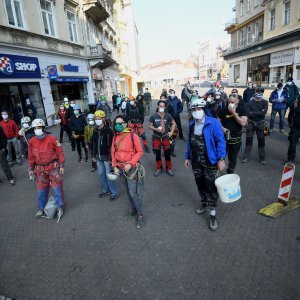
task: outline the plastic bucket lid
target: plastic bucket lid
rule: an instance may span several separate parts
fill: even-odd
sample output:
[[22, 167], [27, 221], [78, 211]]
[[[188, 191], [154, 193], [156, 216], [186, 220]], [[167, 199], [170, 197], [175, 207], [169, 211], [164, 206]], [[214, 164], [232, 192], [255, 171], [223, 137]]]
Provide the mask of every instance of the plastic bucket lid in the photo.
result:
[[236, 174], [228, 174], [220, 177], [215, 180], [215, 184], [217, 188], [220, 199], [221, 202], [225, 203], [229, 203], [234, 202], [240, 199], [241, 197], [240, 181], [240, 177]]

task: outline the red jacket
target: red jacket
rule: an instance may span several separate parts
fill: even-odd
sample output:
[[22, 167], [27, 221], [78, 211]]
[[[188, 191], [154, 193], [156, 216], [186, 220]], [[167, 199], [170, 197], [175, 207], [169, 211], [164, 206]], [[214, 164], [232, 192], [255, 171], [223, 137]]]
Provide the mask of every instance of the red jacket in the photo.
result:
[[[132, 133], [128, 130], [127, 132], [117, 133], [114, 137], [112, 143], [111, 151], [112, 161], [112, 167], [119, 166], [122, 170], [126, 164], [130, 163], [132, 167], [135, 167], [137, 163], [143, 155], [143, 149], [139, 138], [136, 133]], [[123, 138], [124, 134], [126, 136]]]
[[0, 126], [1, 126], [7, 138], [7, 139], [18, 138], [18, 128], [16, 123], [15, 122], [15, 121], [9, 119], [9, 120], [5, 122], [4, 120], [0, 122]]
[[67, 115], [66, 117], [67, 112], [65, 108], [63, 111], [59, 110], [58, 113], [59, 119], [60, 117], [61, 123], [62, 125], [66, 125], [68, 122]]
[[50, 135], [46, 134], [46, 137], [40, 140], [36, 136], [30, 139], [28, 149], [28, 169], [32, 171], [35, 165], [46, 165], [50, 163], [55, 160], [57, 160], [60, 166], [63, 167], [65, 161], [64, 157], [64, 153], [62, 148], [59, 142], [55, 136]]

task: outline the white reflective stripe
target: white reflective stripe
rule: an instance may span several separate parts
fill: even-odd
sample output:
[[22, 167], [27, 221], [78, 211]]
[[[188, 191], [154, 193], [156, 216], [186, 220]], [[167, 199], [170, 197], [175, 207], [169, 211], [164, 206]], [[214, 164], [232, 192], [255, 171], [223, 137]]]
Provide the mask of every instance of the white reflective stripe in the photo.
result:
[[289, 178], [292, 178], [294, 174], [294, 170], [291, 170], [286, 173], [282, 175], [282, 177], [281, 181], [283, 181]]
[[279, 196], [288, 192], [290, 192], [291, 188], [291, 185], [289, 185], [285, 187], [280, 189], [279, 192]]

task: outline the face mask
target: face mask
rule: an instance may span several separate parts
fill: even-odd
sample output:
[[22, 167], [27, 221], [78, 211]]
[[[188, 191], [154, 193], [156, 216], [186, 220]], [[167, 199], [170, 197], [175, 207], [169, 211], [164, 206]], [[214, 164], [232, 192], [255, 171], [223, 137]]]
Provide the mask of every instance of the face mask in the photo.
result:
[[60, 107], [60, 110], [64, 110], [64, 107]]
[[123, 132], [124, 130], [124, 128], [122, 124], [116, 124], [115, 126], [115, 130], [118, 132]]
[[72, 107], [74, 107], [76, 105], [73, 103], [69, 105]]
[[212, 99], [211, 98], [207, 98], [207, 102], [210, 103], [212, 102]]
[[2, 118], [5, 120], [9, 119], [8, 118], [8, 114], [2, 114]]
[[289, 82], [286, 83], [289, 85], [291, 85], [293, 83], [289, 81]]
[[97, 126], [101, 126], [103, 122], [102, 120], [95, 120], [95, 122]]
[[222, 94], [224, 91], [225, 90], [221, 89], [218, 91]]
[[161, 107], [160, 106], [158, 110], [161, 114], [162, 113], [165, 111], [165, 108]]
[[36, 136], [40, 136], [43, 135], [43, 129], [34, 129], [35, 134]]
[[252, 85], [248, 85], [249, 88], [252, 89]]
[[27, 129], [28, 127], [29, 129], [29, 124], [28, 123], [24, 123], [23, 126], [23, 128]]
[[217, 97], [216, 95], [216, 99], [220, 99], [220, 98], [219, 94]]
[[74, 110], [74, 115], [78, 115], [79, 113], [79, 111], [78, 110]]
[[194, 119], [199, 120], [203, 118], [204, 114], [204, 110], [201, 109], [201, 110], [196, 111], [192, 112], [192, 115]]
[[173, 98], [175, 97], [175, 94], [171, 93], [173, 94], [170, 94], [170, 97]]
[[91, 120], [92, 121], [87, 122], [90, 124], [88, 125], [94, 125], [95, 123], [95, 122]]
[[234, 96], [238, 96], [238, 94], [234, 92], [234, 93], [231, 94]]
[[134, 106], [133, 105], [136, 103], [134, 101], [130, 101], [130, 105]]
[[258, 99], [262, 99], [263, 95], [261, 94], [256, 94], [256, 98]]
[[234, 109], [235, 108], [235, 104], [233, 103], [229, 103], [228, 108], [230, 109]]

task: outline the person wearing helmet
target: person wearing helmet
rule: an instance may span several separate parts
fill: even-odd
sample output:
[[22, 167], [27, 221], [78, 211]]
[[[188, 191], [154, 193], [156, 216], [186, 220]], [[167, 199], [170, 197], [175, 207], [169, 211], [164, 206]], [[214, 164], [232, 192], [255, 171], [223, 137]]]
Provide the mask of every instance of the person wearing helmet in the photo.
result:
[[189, 123], [189, 133], [186, 152], [185, 155], [185, 166], [188, 167], [192, 166], [195, 179], [201, 199], [201, 207], [196, 210], [197, 214], [201, 215], [206, 212], [210, 212], [209, 227], [213, 231], [217, 229], [216, 210], [218, 195], [217, 189], [214, 183], [220, 171], [225, 170], [226, 143], [222, 129], [221, 123], [216, 119], [211, 117], [205, 116], [204, 110], [206, 103], [204, 99], [200, 98], [195, 100], [191, 103], [192, 115], [194, 120]]
[[[156, 170], [154, 176], [156, 177], [162, 174], [162, 169], [161, 148], [163, 148], [165, 158], [166, 168], [166, 174], [171, 176], [175, 176], [172, 170], [171, 153], [171, 148], [170, 139], [172, 136], [175, 129], [176, 124], [171, 115], [166, 112], [166, 101], [162, 100], [159, 100], [157, 106], [158, 106], [156, 114], [152, 115], [149, 120], [149, 127], [153, 132], [152, 141], [153, 139], [153, 150], [156, 156]], [[164, 98], [164, 96], [161, 97]]]
[[[0, 127], [0, 163], [3, 170], [8, 180], [10, 185], [15, 185], [15, 179], [12, 174], [11, 169], [8, 163], [7, 158], [7, 138], [1, 126]], [[0, 182], [1, 184], [1, 179]]]
[[35, 135], [34, 132], [33, 128], [31, 126], [31, 121], [30, 117], [26, 116], [21, 119], [21, 124], [22, 128], [19, 131], [20, 140], [21, 146], [21, 151], [22, 157], [26, 158], [27, 160], [28, 156], [28, 143], [31, 138]]
[[78, 161], [82, 163], [82, 151], [81, 146], [84, 150], [85, 154], [85, 161], [88, 162], [88, 151], [85, 144], [84, 139], [84, 131], [87, 124], [85, 117], [81, 114], [80, 107], [76, 104], [73, 108], [74, 114], [71, 118], [70, 128], [72, 133], [72, 138], [74, 139], [79, 157]]
[[66, 132], [69, 138], [70, 141], [71, 139], [71, 134], [69, 124], [67, 117], [67, 109], [66, 109], [64, 104], [60, 104], [58, 114], [57, 112], [58, 117], [60, 120], [60, 143], [63, 143], [63, 137], [64, 131]]
[[16, 160], [19, 165], [22, 165], [21, 150], [21, 149], [18, 132], [18, 128], [16, 122], [10, 119], [7, 110], [2, 110], [1, 115], [3, 120], [0, 122], [0, 126], [1, 126], [7, 138], [7, 146], [8, 150], [7, 157], [8, 163], [10, 166], [10, 168], [13, 164], [12, 159], [12, 149], [13, 147], [16, 155]]
[[127, 127], [128, 123], [127, 119], [121, 115], [117, 115], [113, 123], [114, 125], [115, 135], [112, 142], [111, 152], [112, 162], [112, 166], [114, 169], [114, 174], [118, 176], [121, 175], [121, 178], [126, 185], [127, 194], [131, 204], [131, 209], [126, 217], [127, 218], [137, 215], [137, 220], [136, 227], [139, 229], [144, 226], [144, 222], [142, 206], [142, 198], [144, 191], [144, 184], [142, 168], [139, 162], [143, 154], [143, 149], [139, 138], [132, 130]]
[[146, 138], [142, 123], [143, 115], [143, 108], [140, 104], [139, 106], [137, 101], [131, 100], [130, 103], [127, 116], [129, 127], [130, 128], [139, 135], [142, 139], [145, 152], [150, 153], [148, 142]]
[[104, 111], [106, 116], [109, 117], [111, 116], [111, 108], [108, 103], [105, 96], [103, 94], [98, 101], [96, 109], [99, 110], [100, 110]]
[[52, 186], [54, 193], [54, 198], [58, 207], [58, 215], [59, 219], [63, 215], [64, 203], [63, 181], [64, 165], [65, 161], [63, 149], [56, 137], [45, 132], [45, 122], [41, 119], [34, 119], [31, 125], [34, 130], [35, 136], [30, 139], [28, 149], [28, 170], [30, 178], [35, 178], [38, 195], [38, 211], [35, 217], [42, 217], [44, 214], [44, 209], [47, 202], [50, 188]]
[[225, 136], [226, 140], [228, 157], [228, 164], [227, 173], [230, 174], [234, 173], [237, 161], [239, 151], [240, 151], [242, 136], [242, 131], [243, 127], [247, 124], [248, 117], [246, 108], [239, 103], [240, 99], [237, 93], [234, 93], [229, 95], [228, 103], [226, 108], [218, 112], [218, 118], [221, 122]]
[[108, 173], [112, 170], [111, 163], [111, 148], [113, 136], [114, 135], [113, 131], [110, 127], [106, 120], [105, 112], [100, 110], [95, 112], [95, 117], [96, 127], [93, 133], [92, 140], [92, 161], [97, 165], [102, 191], [99, 195], [99, 198], [110, 197], [110, 201], [116, 201], [119, 196], [119, 191], [114, 181], [108, 177]]
[[[85, 126], [84, 133], [84, 142], [88, 151], [91, 156], [92, 154], [92, 141], [93, 133], [96, 127], [95, 122], [95, 118], [94, 114], [89, 113], [87, 117], [87, 123], [89, 123]], [[97, 167], [96, 168], [96, 164], [92, 161], [92, 166], [93, 170], [91, 171], [95, 171]]]
[[265, 126], [265, 117], [267, 113], [268, 109], [268, 101], [263, 98], [264, 89], [260, 87], [256, 88], [255, 96], [250, 101], [246, 103], [246, 108], [248, 112], [248, 122], [246, 136], [246, 148], [242, 158], [242, 163], [247, 163], [252, 149], [253, 140], [254, 132], [256, 132], [258, 144], [258, 149], [260, 162], [262, 165], [266, 165], [265, 142], [264, 128]]

